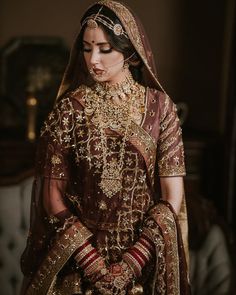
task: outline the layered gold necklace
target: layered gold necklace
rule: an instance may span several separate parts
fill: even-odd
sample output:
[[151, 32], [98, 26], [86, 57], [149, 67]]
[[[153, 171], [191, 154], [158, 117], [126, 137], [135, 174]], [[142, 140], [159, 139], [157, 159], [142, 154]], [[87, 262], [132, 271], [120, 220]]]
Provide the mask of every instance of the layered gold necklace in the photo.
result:
[[[141, 113], [144, 110], [143, 105], [145, 90], [145, 88], [133, 80], [131, 74], [126, 77], [126, 79], [120, 83], [115, 84], [103, 83], [96, 83], [91, 92], [90, 99], [86, 99], [87, 103], [85, 109], [85, 114], [89, 115], [93, 115], [92, 121], [98, 128], [100, 136], [102, 151], [102, 162], [103, 160], [101, 179], [99, 185], [104, 194], [109, 198], [113, 196], [122, 189], [122, 171], [124, 163], [125, 150], [127, 141], [129, 137], [132, 118], [131, 114], [132, 110], [137, 104], [139, 101]], [[113, 157], [111, 152], [109, 149], [106, 131], [108, 128], [123, 135], [118, 157]]]

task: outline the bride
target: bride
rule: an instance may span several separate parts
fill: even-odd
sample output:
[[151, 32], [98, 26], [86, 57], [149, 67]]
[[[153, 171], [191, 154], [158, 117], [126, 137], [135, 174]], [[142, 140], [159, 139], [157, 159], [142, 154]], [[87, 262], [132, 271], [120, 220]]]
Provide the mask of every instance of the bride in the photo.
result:
[[147, 294], [189, 294], [186, 263], [179, 222], [186, 221], [183, 181], [185, 173], [182, 137], [175, 105], [165, 92], [157, 79], [152, 52], [145, 33], [140, 22], [130, 9], [116, 1], [103, 0], [97, 2], [88, 8], [81, 21], [81, 28], [71, 52], [70, 59], [59, 92], [57, 100], [42, 129], [38, 147], [36, 171], [32, 194], [31, 217], [31, 225], [26, 248], [22, 256], [21, 265], [24, 276], [21, 294]]

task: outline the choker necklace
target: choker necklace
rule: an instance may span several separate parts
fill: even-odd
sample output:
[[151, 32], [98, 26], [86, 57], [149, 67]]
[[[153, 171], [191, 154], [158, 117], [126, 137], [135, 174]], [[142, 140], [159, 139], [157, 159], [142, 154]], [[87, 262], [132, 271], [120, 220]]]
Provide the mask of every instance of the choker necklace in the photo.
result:
[[[129, 137], [132, 118], [131, 114], [132, 112], [132, 108], [137, 105], [137, 102], [143, 101], [145, 90], [145, 88], [133, 80], [131, 73], [120, 83], [114, 84], [106, 83], [96, 83], [89, 93], [87, 93], [86, 99], [85, 114], [89, 116], [94, 115], [91, 119], [93, 123], [97, 126], [100, 136], [102, 151], [102, 163], [103, 161], [101, 179], [99, 185], [104, 194], [109, 198], [113, 196], [122, 189], [122, 171], [124, 163], [125, 150], [127, 141]], [[108, 146], [108, 141], [106, 131], [107, 128], [122, 134], [122, 140], [118, 154], [111, 152]], [[119, 104], [114, 103], [113, 99], [120, 100]]]
[[132, 92], [134, 92], [139, 84], [135, 82], [129, 70], [128, 74], [122, 82], [118, 83], [112, 84], [108, 82], [98, 83], [98, 81], [95, 85], [95, 91], [99, 93], [101, 94], [99, 95], [104, 95], [104, 98], [113, 100], [117, 98], [121, 99], [121, 100], [126, 98], [128, 95], [129, 97]]

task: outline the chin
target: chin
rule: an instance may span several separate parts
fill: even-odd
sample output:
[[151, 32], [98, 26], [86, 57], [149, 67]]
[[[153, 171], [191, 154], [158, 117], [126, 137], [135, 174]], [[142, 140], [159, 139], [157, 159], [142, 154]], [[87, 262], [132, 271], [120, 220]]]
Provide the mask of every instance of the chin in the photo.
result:
[[93, 77], [94, 81], [97, 82], [101, 82], [99, 83], [105, 82], [103, 83], [107, 82], [105, 83], [115, 84], [119, 82], [120, 81], [118, 81], [111, 79], [103, 77], [104, 78], [98, 77]]
[[105, 77], [92, 76], [93, 80], [97, 82], [106, 82], [109, 80]]

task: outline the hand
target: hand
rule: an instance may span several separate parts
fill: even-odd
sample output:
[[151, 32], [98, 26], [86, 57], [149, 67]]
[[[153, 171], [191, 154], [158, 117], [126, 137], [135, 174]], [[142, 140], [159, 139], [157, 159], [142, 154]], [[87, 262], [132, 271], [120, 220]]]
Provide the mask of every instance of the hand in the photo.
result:
[[121, 295], [125, 295], [127, 291], [127, 287], [131, 282], [134, 277], [133, 273], [127, 264], [123, 261], [120, 261], [122, 262], [112, 264], [108, 269], [108, 273], [95, 283], [96, 288], [98, 289], [101, 294], [108, 295], [118, 294]]

